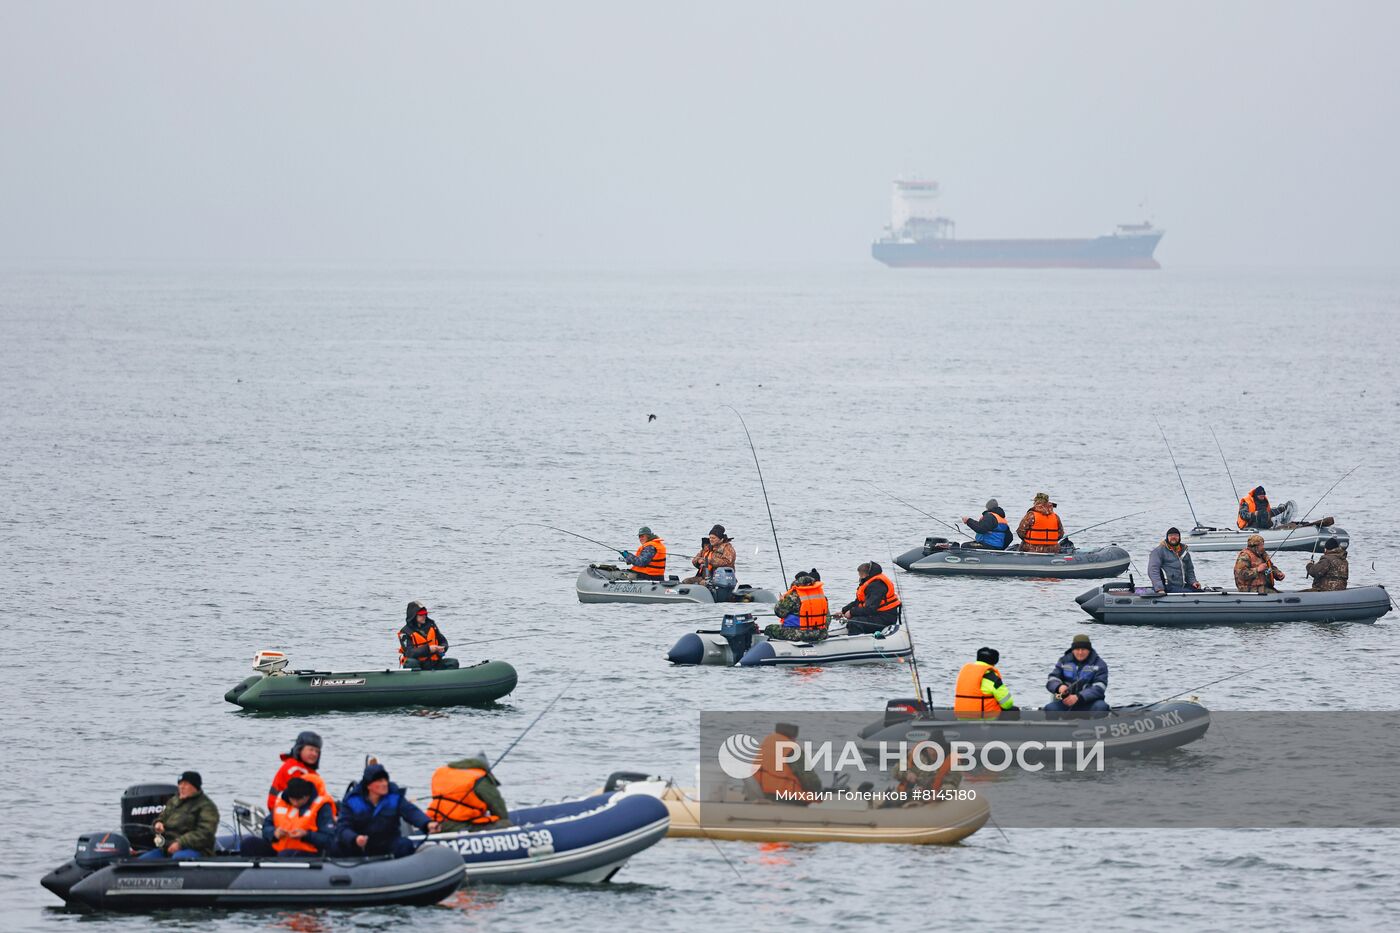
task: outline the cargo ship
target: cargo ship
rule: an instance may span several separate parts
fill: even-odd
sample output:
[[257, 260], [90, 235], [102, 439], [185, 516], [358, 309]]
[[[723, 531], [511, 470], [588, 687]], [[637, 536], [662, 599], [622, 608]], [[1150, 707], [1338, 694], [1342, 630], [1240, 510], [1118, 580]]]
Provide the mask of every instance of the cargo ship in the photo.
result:
[[937, 214], [935, 203], [939, 194], [939, 183], [925, 180], [897, 180], [893, 183], [892, 220], [872, 246], [872, 256], [890, 267], [981, 267], [1034, 268], [1057, 267], [1138, 269], [1160, 269], [1153, 253], [1164, 232], [1148, 222], [1118, 225], [1113, 233], [1092, 238], [1002, 239], [958, 239], [954, 221]]

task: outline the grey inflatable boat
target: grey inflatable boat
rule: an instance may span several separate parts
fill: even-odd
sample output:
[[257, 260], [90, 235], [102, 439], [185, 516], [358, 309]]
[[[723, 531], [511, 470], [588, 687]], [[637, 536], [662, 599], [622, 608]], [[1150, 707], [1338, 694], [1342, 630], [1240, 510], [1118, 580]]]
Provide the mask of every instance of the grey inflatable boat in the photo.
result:
[[777, 603], [777, 595], [768, 590], [741, 584], [732, 590], [713, 588], [703, 584], [682, 584], [679, 577], [673, 576], [657, 581], [635, 579], [629, 572], [608, 564], [590, 564], [579, 573], [576, 585], [578, 598], [581, 603], [696, 603], [704, 604], [725, 603]]
[[1128, 568], [1131, 559], [1127, 551], [1115, 545], [1089, 549], [1064, 547], [1057, 553], [1022, 552], [1016, 547], [1001, 551], [985, 548], [966, 547], [939, 537], [928, 537], [922, 547], [912, 549], [899, 556], [895, 562], [905, 570], [914, 573], [934, 575], [965, 575], [987, 577], [1066, 578], [1100, 578], [1117, 576]]
[[1150, 588], [1136, 587], [1130, 584], [1105, 584], [1088, 591], [1076, 598], [1076, 602], [1098, 622], [1110, 624], [1177, 626], [1297, 622], [1373, 622], [1391, 610], [1391, 601], [1384, 586], [1373, 585], [1328, 592], [1302, 591], [1261, 594], [1219, 589], [1156, 596]]

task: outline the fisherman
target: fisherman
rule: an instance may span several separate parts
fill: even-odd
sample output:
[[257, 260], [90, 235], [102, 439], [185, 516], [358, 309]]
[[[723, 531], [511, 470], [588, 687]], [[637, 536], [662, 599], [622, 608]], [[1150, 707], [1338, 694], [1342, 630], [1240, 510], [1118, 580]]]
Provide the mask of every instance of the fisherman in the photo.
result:
[[638, 532], [639, 545], [635, 554], [627, 551], [619, 551], [620, 558], [630, 566], [630, 573], [633, 579], [664, 581], [667, 551], [664, 542], [654, 534], [649, 526], [642, 526]]
[[[322, 753], [322, 740], [317, 732], [306, 730], [298, 734], [290, 752], [281, 755], [282, 763], [272, 780], [267, 798], [267, 808], [270, 813], [276, 806], [291, 779], [300, 778], [308, 781], [314, 786], [317, 796], [329, 796], [324, 780], [318, 772], [319, 761]], [[335, 816], [335, 804], [331, 800], [331, 814]]]
[[1059, 660], [1049, 675], [1046, 689], [1055, 696], [1043, 709], [1047, 711], [1103, 712], [1111, 709], [1104, 698], [1108, 684], [1108, 666], [1093, 648], [1089, 635], [1079, 634], [1073, 637], [1070, 648]]
[[957, 719], [995, 719], [1004, 711], [1017, 710], [1009, 689], [1004, 683], [996, 665], [999, 661], [999, 652], [989, 646], [978, 649], [975, 661], [964, 665], [960, 671], [955, 685], [954, 712]]
[[375, 762], [366, 766], [361, 779], [343, 799], [338, 820], [335, 825], [335, 849], [340, 856], [385, 855], [399, 857], [411, 854], [418, 846], [414, 840], [402, 836], [400, 827], [401, 821], [429, 833], [436, 832], [440, 825], [407, 799], [402, 788], [390, 782], [388, 772], [382, 764]]
[[141, 859], [156, 859], [168, 857], [174, 859], [189, 859], [213, 856], [220, 816], [217, 806], [202, 790], [202, 777], [197, 771], [187, 770], [181, 774], [177, 782], [177, 794], [169, 799], [152, 825], [156, 839], [156, 848], [142, 854]]
[[984, 511], [978, 519], [962, 516], [962, 522], [975, 532], [974, 542], [963, 547], [979, 547], [1000, 550], [1004, 550], [1012, 543], [1013, 537], [1004, 511], [999, 505], [996, 498], [987, 500]]
[[1236, 523], [1241, 530], [1251, 528], [1265, 530], [1276, 527], [1274, 518], [1291, 513], [1294, 504], [1290, 502], [1275, 508], [1270, 506], [1264, 487], [1261, 485], [1256, 487], [1240, 500]]
[[723, 525], [716, 524], [702, 541], [700, 550], [690, 561], [696, 569], [696, 574], [681, 581], [687, 584], [709, 584], [716, 569], [724, 567], [734, 569], [736, 557], [735, 549]]
[[440, 823], [440, 832], [474, 831], [487, 828], [500, 829], [510, 826], [509, 811], [499, 790], [499, 786], [486, 761], [477, 757], [465, 757], [438, 768], [432, 775], [431, 784], [432, 799], [426, 814]]
[[1267, 553], [1263, 536], [1254, 533], [1248, 538], [1246, 548], [1240, 551], [1234, 567], [1235, 588], [1240, 592], [1271, 593], [1279, 592], [1273, 587], [1273, 582], [1284, 580], [1285, 574], [1276, 567]]
[[923, 740], [905, 749], [891, 775], [895, 784], [891, 795], [880, 807], [909, 807], [927, 804], [938, 798], [934, 796], [946, 786], [956, 787], [961, 784], [962, 773], [951, 773], [952, 755], [946, 740], [940, 736]]
[[804, 805], [815, 802], [823, 786], [820, 777], [808, 768], [801, 754], [794, 755], [799, 729], [797, 725], [782, 722], [775, 724], [774, 731], [762, 741], [756, 762], [757, 768], [754, 779], [765, 796], [784, 802]]
[[1059, 553], [1061, 540], [1064, 536], [1063, 526], [1060, 517], [1055, 513], [1056, 504], [1051, 502], [1047, 493], [1039, 492], [1035, 495], [1033, 505], [1020, 522], [1017, 529], [1017, 534], [1022, 540], [1021, 550], [1025, 552], [1040, 553]]
[[292, 777], [264, 820], [261, 837], [245, 837], [240, 844], [240, 855], [247, 857], [265, 857], [274, 855], [284, 857], [324, 856], [330, 854], [334, 839], [335, 816], [333, 800], [310, 781], [300, 777]]
[[871, 634], [890, 627], [899, 621], [901, 612], [901, 602], [893, 582], [877, 562], [872, 561], [860, 564], [857, 569], [859, 581], [855, 600], [843, 607], [840, 614], [847, 622], [846, 627], [848, 634]]
[[829, 608], [818, 571], [814, 568], [797, 574], [792, 585], [778, 601], [774, 608], [774, 613], [783, 622], [768, 625], [763, 631], [769, 640], [799, 641], [820, 641], [827, 636], [829, 621]]
[[1164, 540], [1150, 553], [1147, 570], [1148, 578], [1156, 594], [1183, 593], [1202, 589], [1195, 574], [1193, 561], [1188, 548], [1181, 540], [1181, 534], [1178, 528], [1172, 527], [1167, 530]]
[[455, 669], [459, 666], [457, 660], [443, 657], [450, 644], [429, 615], [427, 609], [421, 602], [414, 600], [407, 605], [405, 626], [398, 631], [400, 646], [400, 663], [403, 668], [416, 670]]
[[1342, 546], [1338, 538], [1334, 536], [1327, 539], [1322, 558], [1317, 561], [1309, 561], [1304, 569], [1313, 580], [1311, 591], [1341, 591], [1347, 588], [1349, 569], [1346, 548]]

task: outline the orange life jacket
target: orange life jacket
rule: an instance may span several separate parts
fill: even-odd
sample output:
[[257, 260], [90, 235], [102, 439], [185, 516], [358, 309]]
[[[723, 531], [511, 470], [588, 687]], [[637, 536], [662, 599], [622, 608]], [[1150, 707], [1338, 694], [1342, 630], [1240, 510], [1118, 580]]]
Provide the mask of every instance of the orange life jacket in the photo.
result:
[[310, 768], [303, 762], [287, 754], [283, 754], [283, 763], [274, 777], [269, 791], [267, 803], [269, 813], [276, 809], [281, 795], [291, 778], [299, 777], [313, 784], [319, 797], [326, 797], [331, 807], [333, 816], [337, 814], [335, 802], [327, 790], [324, 779], [317, 771]]
[[[1261, 511], [1260, 507], [1256, 503], [1256, 499], [1252, 490], [1245, 497], [1241, 498], [1240, 503], [1242, 509], [1251, 513], [1257, 513]], [[1250, 526], [1242, 515], [1237, 514], [1237, 525], [1240, 529], [1244, 529]], [[1265, 497], [1263, 505], [1267, 508], [1267, 497]]]
[[433, 820], [483, 824], [495, 823], [500, 817], [490, 812], [488, 805], [476, 795], [474, 789], [478, 781], [487, 776], [487, 771], [479, 768], [459, 769], [448, 766], [441, 766], [433, 774], [431, 780], [432, 801], [427, 809], [428, 817]]
[[[317, 831], [317, 819], [321, 807], [333, 803], [328, 796], [319, 795], [313, 800], [304, 814], [284, 799], [279, 801], [272, 811], [273, 827], [285, 831], [300, 829], [309, 832]], [[276, 852], [290, 851], [314, 853], [319, 851], [315, 846], [305, 840], [285, 836], [272, 842], [272, 847]]]
[[814, 629], [826, 626], [829, 620], [829, 607], [822, 585], [820, 581], [810, 585], [793, 587], [792, 592], [800, 598], [799, 615], [799, 629]]
[[992, 671], [1000, 678], [1000, 673], [997, 668], [984, 662], [976, 661], [963, 666], [958, 676], [955, 687], [954, 711], [957, 718], [995, 718], [1002, 710], [997, 698], [982, 692], [981, 684], [987, 671]]
[[797, 773], [790, 766], [779, 761], [777, 743], [794, 741], [787, 737], [775, 732], [764, 739], [761, 745], [757, 763], [759, 768], [755, 775], [755, 779], [764, 793], [775, 797], [779, 791], [786, 791], [792, 794], [802, 793], [804, 789]]
[[656, 552], [648, 564], [631, 567], [633, 571], [644, 576], [653, 577], [660, 579], [664, 579], [667, 551], [664, 542], [659, 538], [653, 538], [639, 547], [639, 551], [649, 546], [654, 547]]
[[1063, 527], [1059, 517], [1055, 512], [1046, 513], [1032, 509], [1030, 513], [1032, 517], [1032, 522], [1026, 533], [1025, 540], [1027, 544], [1036, 545], [1057, 545], [1063, 534]]
[[869, 578], [858, 586], [856, 594], [856, 601], [863, 605], [865, 601], [867, 588], [873, 583], [877, 581], [883, 582], [886, 587], [886, 595], [874, 611], [881, 612], [886, 612], [897, 608], [901, 605], [901, 601], [897, 594], [892, 580], [885, 573], [880, 573]]
[[[435, 623], [430, 623], [426, 630], [412, 629], [407, 632], [408, 638], [414, 648], [423, 647], [433, 644], [441, 644], [441, 637]], [[439, 653], [433, 653], [422, 659], [435, 662], [440, 661], [443, 656]], [[401, 642], [399, 651], [400, 665], [403, 666], [407, 658]]]

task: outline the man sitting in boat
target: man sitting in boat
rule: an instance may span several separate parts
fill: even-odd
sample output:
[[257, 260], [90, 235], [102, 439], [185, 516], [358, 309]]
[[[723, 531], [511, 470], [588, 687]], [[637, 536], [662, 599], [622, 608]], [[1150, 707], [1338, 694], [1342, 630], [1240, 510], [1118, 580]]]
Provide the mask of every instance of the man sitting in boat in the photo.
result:
[[177, 794], [169, 799], [153, 824], [156, 847], [140, 856], [143, 860], [160, 858], [187, 859], [213, 856], [219, 822], [218, 806], [202, 791], [202, 777], [198, 772], [189, 770], [182, 773], [177, 783]]
[[664, 542], [654, 534], [649, 526], [642, 526], [638, 532], [639, 545], [636, 552], [619, 551], [620, 558], [630, 566], [630, 573], [633, 579], [663, 582], [665, 577], [667, 551]]
[[1241, 592], [1247, 592], [1271, 594], [1279, 592], [1273, 587], [1273, 582], [1283, 580], [1286, 576], [1273, 563], [1266, 550], [1263, 536], [1254, 533], [1248, 538], [1246, 548], [1240, 551], [1234, 567], [1234, 580], [1236, 589]]
[[787, 723], [777, 723], [771, 733], [761, 742], [754, 779], [760, 790], [766, 797], [783, 802], [804, 805], [814, 802], [822, 788], [821, 778], [807, 767], [802, 755], [793, 756], [789, 747], [797, 742], [798, 726]]
[[333, 800], [309, 780], [299, 777], [290, 779], [264, 821], [261, 837], [246, 837], [240, 845], [240, 854], [246, 857], [312, 857], [329, 855], [333, 843], [335, 822]]
[[1309, 561], [1304, 570], [1314, 580], [1310, 591], [1339, 591], [1346, 590], [1349, 576], [1349, 568], [1346, 549], [1340, 543], [1339, 539], [1334, 536], [1327, 540], [1322, 558], [1315, 562]]
[[994, 497], [988, 500], [981, 516], [976, 519], [966, 516], [962, 517], [961, 521], [975, 532], [974, 541], [963, 547], [977, 547], [1004, 550], [1011, 544], [1013, 537], [1004, 511]]
[[955, 685], [954, 710], [957, 719], [993, 719], [999, 717], [1003, 711], [1017, 710], [1009, 688], [1004, 683], [996, 665], [999, 661], [999, 651], [988, 646], [978, 649], [975, 662], [965, 664], [960, 671]]
[[859, 582], [855, 600], [843, 607], [840, 614], [847, 622], [846, 626], [848, 634], [869, 634], [880, 631], [899, 622], [901, 601], [892, 580], [884, 573], [880, 564], [872, 561], [859, 565], [857, 569]]
[[814, 569], [797, 574], [792, 585], [774, 606], [774, 613], [783, 622], [768, 625], [764, 630], [765, 636], [771, 640], [802, 641], [821, 641], [827, 636], [829, 621], [829, 608], [818, 571]]
[[1289, 502], [1279, 507], [1271, 507], [1263, 486], [1256, 487], [1244, 497], [1240, 501], [1237, 517], [1237, 525], [1241, 530], [1251, 528], [1265, 530], [1276, 527], [1275, 518], [1292, 512], [1293, 503]]
[[1045, 492], [1039, 492], [1035, 495], [1033, 505], [1020, 522], [1017, 529], [1017, 534], [1022, 540], [1021, 550], [1025, 552], [1044, 553], [1059, 553], [1061, 540], [1064, 536], [1063, 526], [1060, 518], [1055, 511], [1056, 506]]
[[427, 608], [420, 601], [413, 601], [407, 605], [405, 626], [399, 630], [401, 668], [414, 670], [455, 669], [459, 666], [457, 660], [443, 657], [449, 646], [448, 641], [428, 614]]
[[[322, 751], [322, 740], [318, 733], [306, 729], [298, 734], [290, 752], [281, 755], [282, 763], [272, 780], [267, 798], [267, 808], [270, 814], [275, 807], [292, 778], [300, 778], [310, 782], [319, 796], [329, 796], [324, 780], [317, 771]], [[335, 809], [333, 799], [331, 805], [332, 817]]]
[[1164, 540], [1151, 552], [1148, 560], [1147, 575], [1156, 594], [1183, 593], [1202, 589], [1195, 574], [1193, 561], [1188, 548], [1182, 541], [1179, 529], [1172, 527], [1167, 530]]
[[431, 779], [432, 800], [427, 810], [428, 816], [440, 823], [440, 832], [474, 831], [484, 829], [498, 829], [510, 826], [509, 813], [496, 781], [489, 769], [489, 764], [480, 758], [468, 757], [450, 763], [437, 769]]
[[388, 772], [382, 764], [375, 762], [365, 768], [361, 780], [343, 799], [335, 828], [335, 849], [337, 855], [349, 857], [383, 855], [400, 857], [413, 853], [418, 843], [401, 835], [400, 823], [405, 822], [418, 829], [432, 834], [440, 825], [407, 799], [402, 788], [390, 782]]
[[[961, 773], [951, 773], [952, 755], [946, 741], [940, 738], [923, 740], [906, 749], [892, 773], [894, 783], [893, 794], [879, 805], [885, 808], [918, 806], [927, 804], [932, 799], [929, 792], [938, 792], [945, 786], [955, 787], [961, 784]], [[941, 764], [934, 768], [934, 763], [940, 761], [939, 749], [942, 751]]]
[[1049, 675], [1046, 688], [1055, 697], [1043, 707], [1047, 711], [1101, 712], [1110, 710], [1105, 698], [1108, 681], [1108, 666], [1093, 648], [1089, 635], [1080, 634], [1073, 637], [1070, 648], [1059, 660]]
[[687, 584], [709, 584], [716, 569], [724, 567], [734, 568], [736, 557], [735, 549], [723, 525], [716, 524], [702, 541], [700, 550], [690, 561], [696, 569], [696, 574], [681, 581]]

